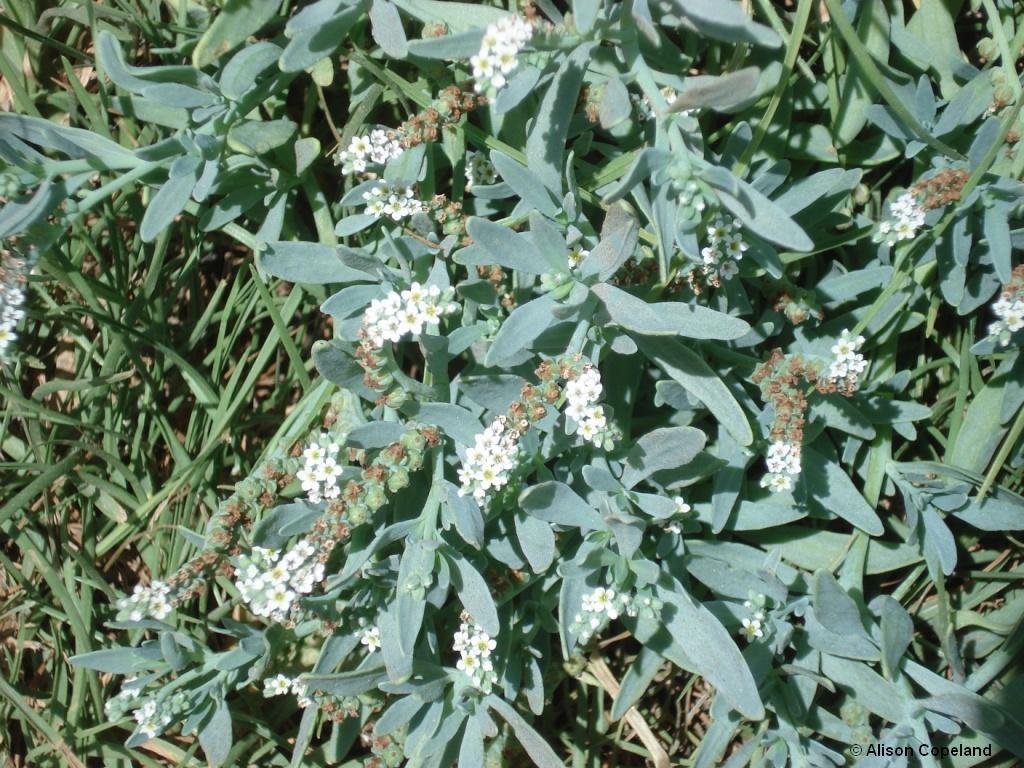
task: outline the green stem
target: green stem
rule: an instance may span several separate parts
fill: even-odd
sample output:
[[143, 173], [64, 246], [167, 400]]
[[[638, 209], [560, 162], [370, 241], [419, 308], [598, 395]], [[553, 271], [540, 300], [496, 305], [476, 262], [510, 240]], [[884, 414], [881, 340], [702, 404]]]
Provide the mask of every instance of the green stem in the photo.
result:
[[1002, 445], [993, 460], [976, 496], [976, 503], [980, 503], [995, 483], [1011, 451], [1024, 430], [1024, 409], [1020, 409], [1009, 432], [1004, 439]]
[[765, 137], [789, 83], [799, 52], [799, 47], [806, 29], [812, 7], [812, 0], [800, 0], [797, 9], [792, 32], [787, 43], [782, 72], [765, 113], [756, 128], [752, 139], [732, 170], [735, 175], [741, 177]]
[[85, 213], [104, 200], [110, 197], [116, 192], [132, 183], [161, 165], [156, 162], [147, 162], [119, 176], [84, 196], [78, 204], [78, 209], [71, 221], [76, 221]]
[[441, 499], [444, 488], [444, 450], [440, 447], [433, 449], [433, 463], [431, 487], [421, 515], [421, 520], [419, 528], [421, 537], [425, 539], [432, 539], [437, 538], [437, 528], [438, 516], [441, 504]]
[[824, 0], [832, 22], [839, 31], [851, 53], [863, 72], [866, 79], [903, 123], [924, 143], [944, 155], [961, 161], [965, 159], [961, 153], [937, 139], [918, 121], [892, 89], [888, 82], [857, 35], [838, 0]]
[[333, 246], [337, 244], [337, 238], [334, 232], [334, 224], [326, 197], [323, 192], [310, 175], [303, 177], [302, 186], [311, 206], [315, 225], [320, 243]]
[[[256, 289], [269, 314], [287, 355], [298, 377], [304, 392], [312, 389], [312, 382], [303, 362], [302, 357], [294, 341], [290, 335], [288, 326], [282, 317], [267, 287], [260, 276], [255, 266], [251, 262], [249, 265]], [[297, 285], [293, 290], [303, 290]]]
[[1010, 45], [997, 9], [993, 0], [981, 0], [989, 19], [993, 38], [999, 50], [1002, 67], [1007, 75], [1007, 79], [1011, 82], [1015, 97], [1020, 95], [1021, 88], [1015, 68], [1016, 60], [1011, 51]]

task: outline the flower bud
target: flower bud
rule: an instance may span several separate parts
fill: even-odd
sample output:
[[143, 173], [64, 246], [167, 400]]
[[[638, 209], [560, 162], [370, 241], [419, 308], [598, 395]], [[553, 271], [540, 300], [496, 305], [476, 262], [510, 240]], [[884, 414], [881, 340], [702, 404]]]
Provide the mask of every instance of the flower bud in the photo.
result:
[[387, 503], [387, 497], [383, 489], [380, 485], [375, 483], [371, 485], [368, 482], [365, 494], [365, 505], [371, 511], [376, 511]]
[[417, 450], [422, 451], [426, 443], [425, 437], [417, 430], [412, 430], [402, 435], [399, 443], [408, 450]]
[[859, 206], [865, 205], [870, 199], [870, 190], [868, 186], [864, 184], [858, 184], [853, 191], [852, 196], [854, 203]]
[[409, 485], [409, 472], [405, 467], [395, 466], [389, 474], [387, 480], [387, 489], [393, 493], [405, 488]]
[[370, 513], [365, 504], [353, 504], [348, 507], [346, 511], [346, 517], [350, 525], [355, 526], [363, 524], [369, 520]]

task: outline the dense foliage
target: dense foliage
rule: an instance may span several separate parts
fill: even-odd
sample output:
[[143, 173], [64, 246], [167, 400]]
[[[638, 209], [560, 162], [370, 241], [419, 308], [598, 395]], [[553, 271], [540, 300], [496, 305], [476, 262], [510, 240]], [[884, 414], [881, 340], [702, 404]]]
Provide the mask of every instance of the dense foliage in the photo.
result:
[[431, 0], [264, 0], [38, 7], [32, 0], [6, 0], [0, 61], [10, 111], [0, 114], [2, 272], [0, 278], [4, 483], [0, 637], [4, 638], [0, 749], [16, 765], [500, 766], [665, 766], [1008, 765], [1024, 756], [1020, 651], [1024, 637], [1024, 439], [1024, 152], [1020, 151], [1024, 9], [1010, 0], [963, 2], [656, 0], [536, 0], [507, 7]]

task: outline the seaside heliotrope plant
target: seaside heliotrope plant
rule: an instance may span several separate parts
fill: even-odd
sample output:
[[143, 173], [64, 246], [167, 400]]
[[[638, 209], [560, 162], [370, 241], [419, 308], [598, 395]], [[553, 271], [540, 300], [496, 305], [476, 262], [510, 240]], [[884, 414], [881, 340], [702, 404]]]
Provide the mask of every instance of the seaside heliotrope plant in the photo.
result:
[[[104, 109], [152, 122], [145, 133], [114, 138], [39, 117], [0, 113], [0, 158], [8, 166], [0, 234], [44, 253], [41, 281], [66, 272], [60, 250], [66, 233], [93, 226], [93, 211], [137, 187], [145, 191], [131, 234], [159, 260], [183, 220], [244, 250], [280, 350], [302, 375], [279, 428], [225, 490], [220, 475], [168, 470], [174, 483], [208, 483], [201, 534], [180, 525], [181, 545], [109, 589], [113, 605], [92, 605], [111, 625], [75, 642], [119, 642], [73, 657], [107, 695], [106, 717], [128, 744], [96, 759], [202, 750], [211, 765], [459, 766], [540, 765], [842, 766], [860, 744], [937, 749], [956, 742], [1020, 757], [1024, 727], [1017, 712], [1021, 547], [1005, 533], [1024, 529], [1021, 436], [1024, 431], [1021, 89], [1012, 55], [1021, 49], [1024, 13], [1000, 0], [972, 5], [964, 24], [994, 15], [994, 42], [983, 60], [932, 47], [928, 24], [957, 39], [945, 3], [761, 3], [697, 0], [464, 3], [427, 0], [317, 0], [306, 4], [183, 6], [166, 46], [140, 48], [104, 16], [92, 32]], [[27, 268], [5, 252], [0, 279], [0, 357], [10, 358], [25, 315]], [[190, 360], [172, 359], [201, 393], [247, 371], [222, 370], [200, 389]], [[217, 423], [252, 400], [197, 402]], [[684, 737], [668, 721], [679, 701], [690, 707]], [[105, 305], [101, 294], [80, 314], [87, 329]], [[153, 347], [126, 376], [147, 375]], [[214, 304], [202, 322], [230, 325]], [[116, 455], [100, 438], [81, 449]], [[106, 480], [93, 478], [87, 491], [108, 494]]]

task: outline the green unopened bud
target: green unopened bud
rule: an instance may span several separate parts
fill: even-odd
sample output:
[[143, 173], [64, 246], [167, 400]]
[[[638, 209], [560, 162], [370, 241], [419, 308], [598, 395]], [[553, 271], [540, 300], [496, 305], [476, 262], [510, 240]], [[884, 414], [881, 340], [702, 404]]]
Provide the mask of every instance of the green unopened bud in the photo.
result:
[[364, 500], [366, 507], [371, 511], [376, 511], [386, 504], [387, 498], [383, 488], [376, 484], [367, 488]]
[[18, 194], [21, 186], [16, 175], [8, 172], [0, 173], [0, 196], [5, 197], [12, 197]]
[[867, 710], [861, 705], [852, 701], [847, 701], [841, 706], [840, 713], [843, 722], [852, 727], [860, 725], [864, 723], [867, 717]]
[[408, 486], [409, 484], [409, 471], [404, 467], [400, 466], [396, 466], [389, 474], [387, 478], [387, 487], [389, 491], [396, 492]]
[[994, 101], [1000, 104], [1010, 104], [1013, 100], [1013, 92], [1010, 86], [1005, 83], [996, 87], [993, 93]]
[[998, 55], [997, 48], [994, 42], [991, 38], [986, 37], [980, 39], [977, 44], [977, 52], [980, 57], [988, 61], [994, 59]]
[[870, 190], [868, 186], [864, 184], [859, 184], [853, 189], [852, 198], [855, 204], [859, 206], [865, 206], [870, 199]]
[[256, 482], [252, 478], [247, 478], [236, 486], [236, 493], [245, 501], [253, 501], [261, 495], [262, 491]]
[[577, 654], [570, 657], [563, 665], [563, 667], [568, 674], [573, 677], [577, 677], [583, 673], [587, 665], [587, 660], [582, 656]]
[[422, 467], [424, 459], [424, 451], [416, 448], [407, 449], [405, 464], [411, 471], [415, 471]]
[[417, 430], [413, 430], [403, 434], [399, 441], [401, 445], [408, 450], [422, 450], [426, 444], [426, 440], [422, 434]]
[[370, 517], [370, 512], [364, 504], [354, 504], [346, 507], [346, 519], [351, 526], [356, 526], [366, 523]]
[[385, 404], [389, 407], [395, 409], [399, 409], [408, 401], [408, 395], [404, 390], [398, 389], [388, 393], [385, 399]]
[[677, 190], [682, 191], [683, 187], [682, 185], [691, 178], [691, 169], [686, 165], [679, 163], [675, 163], [670, 168], [668, 172], [670, 178], [675, 182], [682, 182], [683, 184], [676, 184]]
[[388, 768], [399, 768], [405, 760], [404, 750], [397, 744], [393, 742], [382, 750], [380, 756]]

